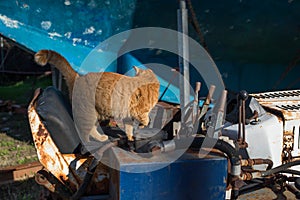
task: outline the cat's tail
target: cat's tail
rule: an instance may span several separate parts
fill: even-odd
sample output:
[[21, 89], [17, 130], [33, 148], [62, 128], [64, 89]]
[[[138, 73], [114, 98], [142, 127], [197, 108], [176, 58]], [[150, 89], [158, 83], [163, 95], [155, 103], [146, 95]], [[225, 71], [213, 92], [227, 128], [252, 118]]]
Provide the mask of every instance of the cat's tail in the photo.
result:
[[51, 50], [41, 50], [37, 52], [34, 57], [36, 63], [42, 66], [44, 66], [48, 63], [52, 65], [58, 69], [62, 74], [64, 77], [65, 78], [68, 89], [69, 89], [70, 97], [72, 97], [72, 92], [74, 84], [76, 77], [78, 77], [78, 73], [74, 70], [73, 69], [67, 60], [62, 56], [56, 52]]

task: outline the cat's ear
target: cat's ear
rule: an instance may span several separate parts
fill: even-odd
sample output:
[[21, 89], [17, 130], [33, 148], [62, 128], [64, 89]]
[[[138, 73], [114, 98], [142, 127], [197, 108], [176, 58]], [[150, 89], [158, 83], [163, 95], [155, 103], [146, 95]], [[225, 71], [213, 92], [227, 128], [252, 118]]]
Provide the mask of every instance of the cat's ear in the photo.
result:
[[133, 66], [134, 69], [136, 73], [137, 76], [140, 72], [141, 71], [140, 68], [136, 67], [138, 66]]

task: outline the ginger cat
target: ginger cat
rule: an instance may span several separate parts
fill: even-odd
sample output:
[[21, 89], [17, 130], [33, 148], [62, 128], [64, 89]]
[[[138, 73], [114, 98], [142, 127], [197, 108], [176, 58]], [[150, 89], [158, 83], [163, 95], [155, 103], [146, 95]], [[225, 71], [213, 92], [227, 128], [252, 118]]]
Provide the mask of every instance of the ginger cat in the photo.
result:
[[[92, 82], [95, 86], [94, 100], [95, 102], [94, 108], [98, 120], [108, 120], [112, 118], [124, 120], [125, 126], [125, 131], [129, 141], [133, 141], [133, 120], [137, 120], [142, 126], [147, 126], [149, 123], [149, 113], [158, 101], [159, 93], [159, 82], [152, 70], [149, 69], [145, 70], [140, 69], [134, 66], [136, 73], [134, 77], [125, 76], [117, 73], [109, 72], [89, 73], [85, 75], [81, 76], [75, 71], [73, 69], [65, 58], [56, 52], [49, 50], [41, 50], [36, 53], [34, 58], [37, 64], [44, 66], [49, 63], [60, 70], [66, 81], [72, 103], [72, 98], [74, 83]], [[97, 138], [103, 141], [107, 140], [107, 136], [105, 134], [98, 138], [97, 133], [91, 133]], [[86, 91], [92, 88], [85, 88]], [[81, 81], [76, 81], [81, 79]]]

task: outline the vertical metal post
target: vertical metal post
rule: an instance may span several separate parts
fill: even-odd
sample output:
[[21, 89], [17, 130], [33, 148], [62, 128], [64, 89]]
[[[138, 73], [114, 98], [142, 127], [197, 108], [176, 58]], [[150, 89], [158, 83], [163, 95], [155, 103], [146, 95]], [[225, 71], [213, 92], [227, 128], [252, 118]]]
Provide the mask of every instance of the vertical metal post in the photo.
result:
[[0, 41], [1, 53], [1, 64], [0, 69], [2, 69], [4, 64], [4, 41], [3, 37], [0, 37]]
[[[182, 55], [182, 57], [179, 57], [179, 67], [181, 75], [180, 78], [180, 101], [181, 111], [183, 112], [184, 109], [188, 104], [190, 100], [189, 68], [189, 54], [188, 33], [188, 12], [186, 8], [186, 4], [185, 0], [180, 0], [180, 7], [177, 11], [178, 28], [178, 32], [180, 32], [183, 34], [178, 34], [178, 49], [179, 55]], [[186, 113], [181, 113], [181, 121], [183, 124], [185, 116]], [[188, 110], [187, 108], [186, 111]]]

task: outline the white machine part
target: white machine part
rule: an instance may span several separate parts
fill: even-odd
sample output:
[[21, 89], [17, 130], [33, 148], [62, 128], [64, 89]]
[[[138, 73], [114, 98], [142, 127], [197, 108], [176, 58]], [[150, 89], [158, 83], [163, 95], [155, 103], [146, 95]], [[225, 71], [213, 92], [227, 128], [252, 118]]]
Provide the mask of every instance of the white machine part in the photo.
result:
[[[274, 167], [297, 158], [300, 156], [299, 146], [300, 148], [300, 136], [299, 138], [300, 130], [300, 90], [292, 90], [288, 91], [269, 92], [250, 95], [253, 97], [262, 105], [266, 112], [259, 116], [255, 122], [245, 125], [245, 136], [248, 146], [244, 154], [245, 158], [261, 158], [270, 159], [273, 161]], [[234, 140], [236, 140], [238, 136], [238, 124], [234, 124], [227, 122], [223, 128], [222, 134], [229, 137]], [[255, 169], [262, 170], [261, 166], [256, 166]]]

